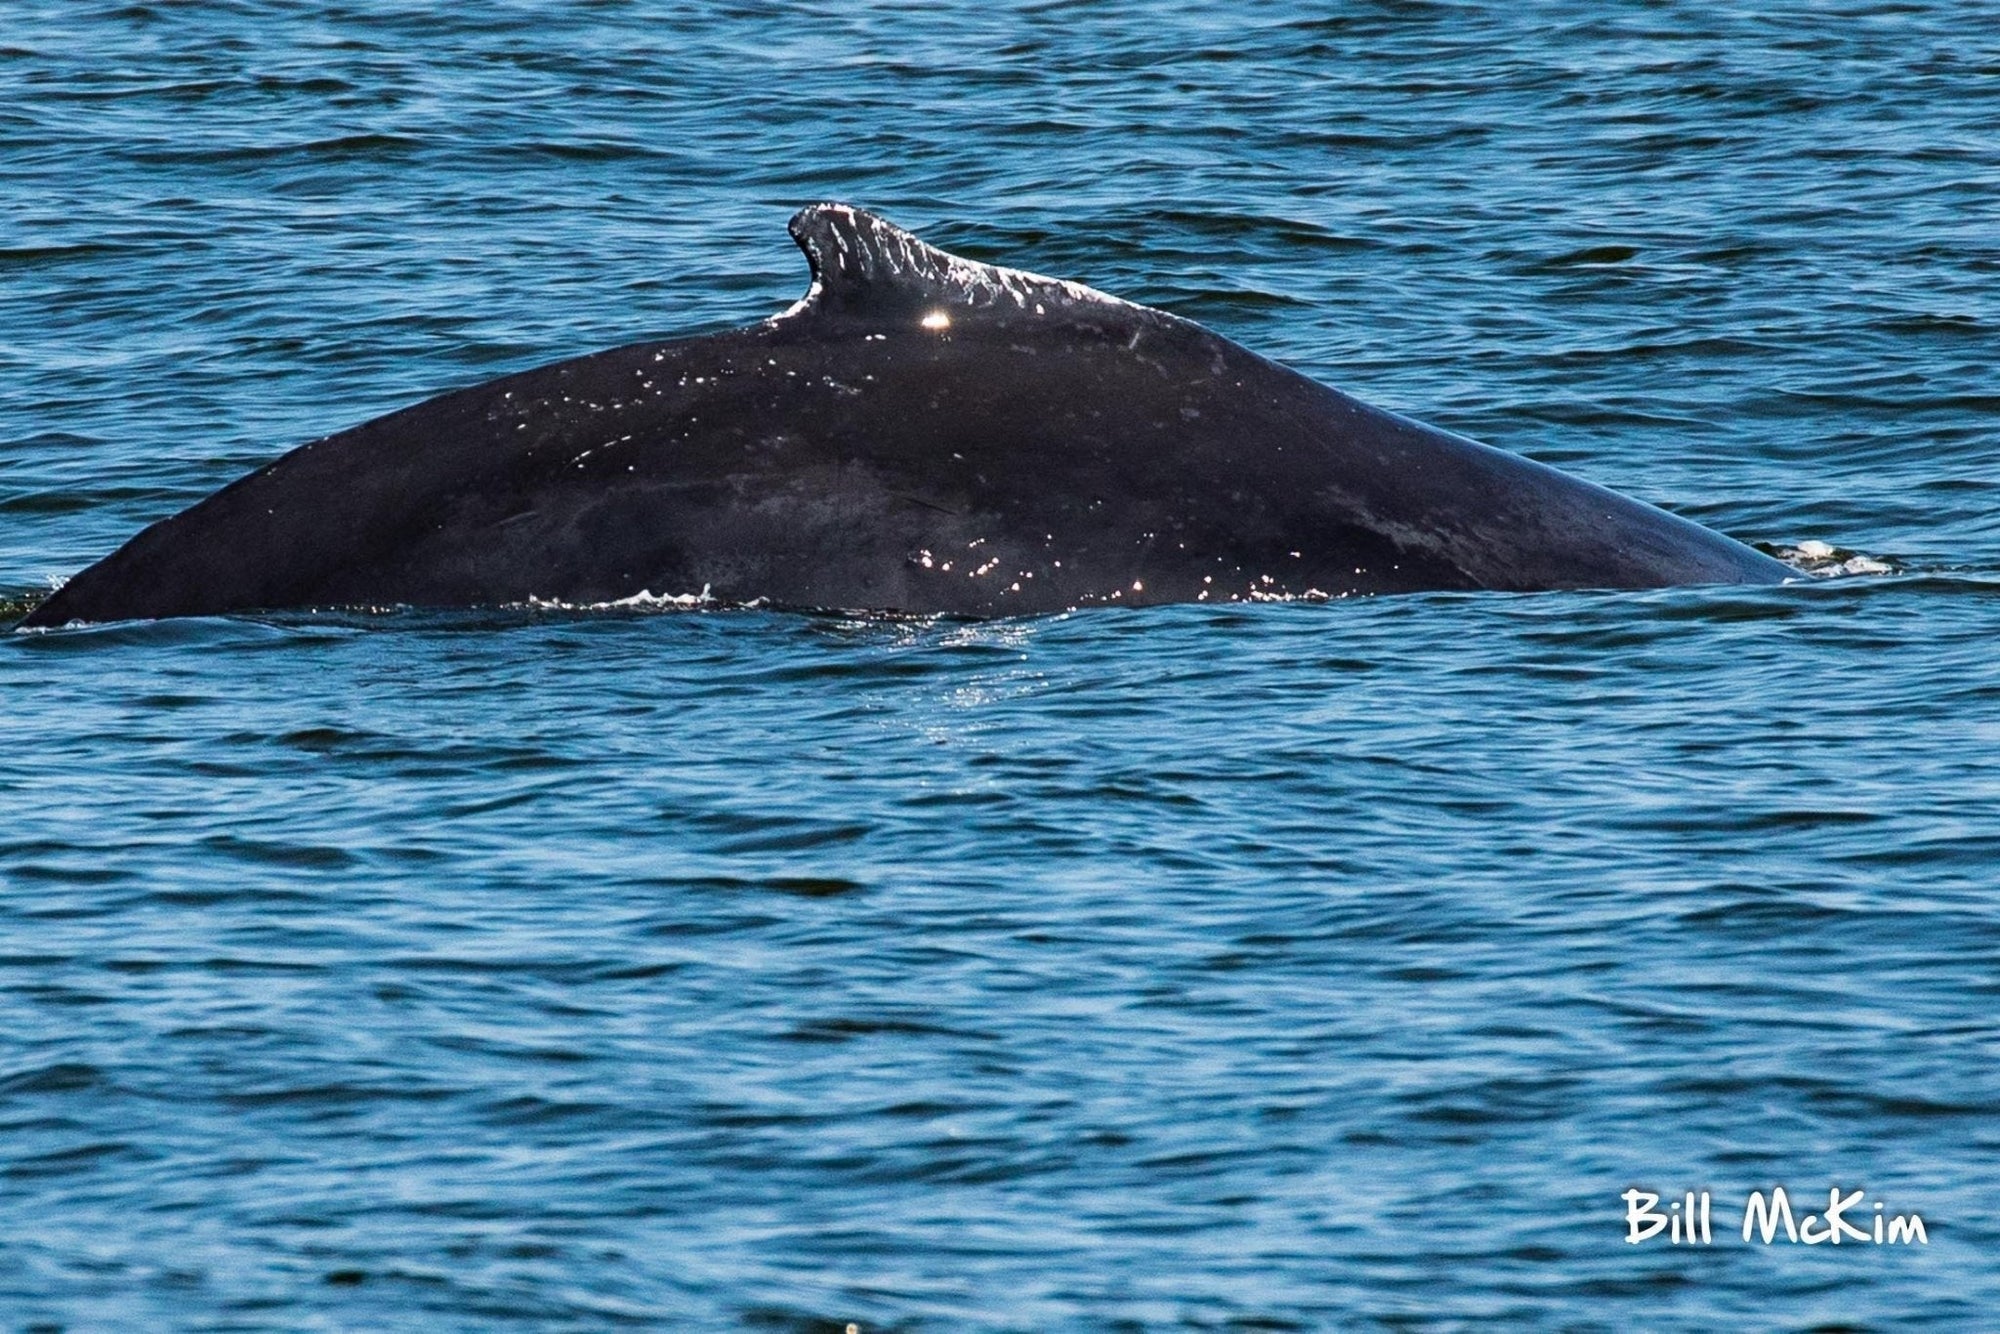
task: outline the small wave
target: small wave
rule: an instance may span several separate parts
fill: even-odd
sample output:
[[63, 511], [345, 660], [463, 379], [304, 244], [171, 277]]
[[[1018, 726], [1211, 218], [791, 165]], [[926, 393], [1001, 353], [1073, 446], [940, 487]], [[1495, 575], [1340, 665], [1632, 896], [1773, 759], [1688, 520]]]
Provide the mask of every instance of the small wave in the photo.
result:
[[1635, 246], [1622, 244], [1601, 244], [1578, 249], [1545, 259], [1531, 267], [1531, 271], [1545, 271], [1585, 267], [1603, 267], [1621, 265], [1637, 257], [1640, 252]]
[[506, 609], [565, 612], [643, 611], [663, 611], [709, 609], [758, 609], [769, 605], [769, 600], [761, 597], [744, 602], [726, 602], [713, 597], [710, 585], [705, 584], [699, 593], [681, 594], [655, 594], [646, 589], [622, 599], [582, 603], [571, 602], [558, 598], [547, 598], [531, 595], [523, 602], [504, 604]]
[[1828, 578], [1859, 575], [1885, 575], [1899, 572], [1899, 566], [1880, 558], [1837, 547], [1817, 539], [1807, 539], [1793, 546], [1774, 546], [1768, 552], [1781, 561], [1808, 574]]
[[211, 147], [188, 147], [178, 143], [168, 146], [132, 147], [125, 154], [132, 161], [150, 164], [187, 165], [260, 162], [296, 158], [335, 160], [389, 159], [411, 155], [425, 147], [424, 141], [413, 136], [389, 133], [359, 133], [299, 141], [275, 143], [249, 143]]
[[77, 243], [35, 244], [0, 247], [0, 266], [27, 267], [58, 264], [73, 261], [111, 258], [130, 251], [134, 248], [124, 244], [104, 242], [81, 242]]

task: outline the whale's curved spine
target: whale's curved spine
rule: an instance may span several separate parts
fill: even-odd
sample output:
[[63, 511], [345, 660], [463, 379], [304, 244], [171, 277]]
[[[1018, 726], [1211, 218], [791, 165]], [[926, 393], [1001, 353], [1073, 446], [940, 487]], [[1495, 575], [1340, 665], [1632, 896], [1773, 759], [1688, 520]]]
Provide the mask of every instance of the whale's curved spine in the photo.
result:
[[1434, 589], [1624, 588], [1787, 579], [1791, 568], [1701, 526], [1526, 459], [1370, 406], [1267, 360], [1192, 322], [1078, 284], [954, 257], [862, 209], [826, 203], [801, 210], [789, 228], [813, 270], [808, 294], [784, 312], [737, 331], [622, 347], [463, 388], [302, 446], [142, 533], [71, 580], [24, 620], [27, 626], [301, 607], [613, 602], [643, 595], [796, 606], [1005, 616], [1104, 603], [1314, 598]]

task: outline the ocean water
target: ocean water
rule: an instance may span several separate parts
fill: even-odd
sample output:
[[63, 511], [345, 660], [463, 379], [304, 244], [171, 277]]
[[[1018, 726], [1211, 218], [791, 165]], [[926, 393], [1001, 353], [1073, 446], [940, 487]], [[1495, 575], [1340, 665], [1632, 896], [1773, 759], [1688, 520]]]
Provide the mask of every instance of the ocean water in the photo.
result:
[[[1989, 6], [1939, 3], [1244, 3], [728, 4], [6, 0], [0, 7], [0, 595], [10, 616], [133, 533], [299, 442], [454, 386], [616, 343], [751, 323], [804, 291], [785, 218], [824, 197], [872, 206], [938, 244], [1170, 308], [1369, 400], [1555, 464], [1743, 538], [1852, 570], [1777, 589], [1393, 597], [1333, 604], [1109, 609], [992, 624], [737, 612], [291, 614], [0, 635], [0, 1319], [11, 1329], [1489, 1330], [1993, 1328], [2000, 1291], [2000, 26]], [[1802, 1215], [1862, 1189], [1849, 1219], [1920, 1215], [1923, 1244], [1744, 1242], [1745, 1200], [1782, 1185]], [[1629, 1190], [1712, 1196], [1712, 1244], [1627, 1243]]]

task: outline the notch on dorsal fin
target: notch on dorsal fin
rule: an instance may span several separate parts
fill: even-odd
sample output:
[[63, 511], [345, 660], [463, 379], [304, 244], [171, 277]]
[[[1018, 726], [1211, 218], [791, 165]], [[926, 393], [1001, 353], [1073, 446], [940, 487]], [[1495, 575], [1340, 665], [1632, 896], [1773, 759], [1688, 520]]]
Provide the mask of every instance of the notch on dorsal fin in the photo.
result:
[[800, 210], [790, 221], [789, 232], [809, 260], [813, 282], [807, 296], [778, 319], [809, 312], [888, 319], [950, 315], [953, 311], [991, 309], [1001, 314], [1044, 315], [1085, 307], [1170, 318], [1078, 284], [963, 259], [926, 244], [912, 234], [867, 211], [836, 203], [818, 203]]

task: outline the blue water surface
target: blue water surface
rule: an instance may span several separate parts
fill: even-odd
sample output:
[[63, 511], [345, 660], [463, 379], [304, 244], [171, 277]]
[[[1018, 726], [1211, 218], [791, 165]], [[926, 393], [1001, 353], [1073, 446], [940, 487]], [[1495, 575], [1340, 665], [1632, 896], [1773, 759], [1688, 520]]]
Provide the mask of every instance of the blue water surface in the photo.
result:
[[[605, 346], [756, 321], [805, 290], [784, 219], [816, 198], [865, 203], [941, 245], [1167, 307], [1369, 400], [1544, 460], [1838, 574], [1775, 589], [1390, 597], [1333, 604], [1115, 609], [979, 624], [768, 613], [304, 613], [0, 635], [0, 1320], [18, 1329], [1992, 1329], [2000, 1273], [2000, 23], [1985, 5], [1930, 3], [1240, 3], [737, 4], [7, 0], [0, 8], [0, 595], [10, 616], [133, 533], [298, 443], [451, 387]], [[1926, 1245], [1744, 1243], [1744, 1199], [1783, 1184], [1806, 1212], [1837, 1186], [1927, 1222]], [[1628, 1244], [1623, 1191], [1712, 1193], [1713, 1245]]]

